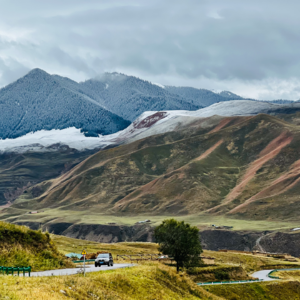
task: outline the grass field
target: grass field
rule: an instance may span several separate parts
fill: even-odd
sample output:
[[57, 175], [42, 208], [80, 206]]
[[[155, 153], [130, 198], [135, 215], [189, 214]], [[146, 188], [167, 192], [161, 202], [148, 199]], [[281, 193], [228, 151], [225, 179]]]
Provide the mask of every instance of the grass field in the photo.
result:
[[[42, 212], [37, 214], [28, 214], [28, 210], [14, 208], [13, 210], [7, 209], [5, 215], [0, 215], [0, 219], [8, 221], [29, 222], [35, 222], [46, 223], [55, 220], [58, 222], [65, 222], [87, 224], [105, 224], [113, 222], [119, 225], [134, 225], [136, 222], [147, 219], [151, 219], [151, 225], [154, 226], [158, 225], [165, 219], [175, 217], [170, 215], [142, 215], [123, 216], [103, 214], [92, 209], [83, 211], [78, 211], [58, 209], [46, 209]], [[299, 226], [299, 222], [293, 221], [243, 220], [231, 218], [224, 216], [216, 216], [205, 214], [195, 214], [197, 215], [176, 216], [175, 218], [180, 221], [182, 220], [200, 228], [203, 229], [209, 228], [213, 224], [221, 226], [233, 226], [232, 230], [262, 231], [267, 230], [288, 230]], [[18, 216], [16, 220], [16, 215]]]
[[300, 259], [297, 259], [297, 262], [289, 262], [282, 259], [277, 259], [272, 257], [268, 257], [258, 256], [250, 254], [245, 254], [230, 252], [222, 252], [205, 250], [204, 255], [215, 257], [215, 262], [218, 264], [229, 264], [237, 266], [241, 266], [250, 274], [254, 272], [259, 270], [266, 269], [285, 268], [300, 267]]
[[280, 279], [287, 280], [295, 280], [300, 281], [300, 270], [295, 270], [297, 271], [281, 271], [275, 272], [271, 275], [279, 277]]
[[205, 290], [217, 296], [221, 297], [221, 299], [238, 300], [288, 300], [300, 300], [300, 283], [296, 281], [290, 281], [288, 282], [273, 282], [259, 283], [243, 284], [215, 286], [209, 286], [205, 287]]
[[114, 256], [118, 254], [120, 255], [125, 254], [131, 255], [135, 254], [148, 253], [158, 253], [157, 247], [158, 248], [157, 244], [151, 243], [141, 243], [135, 242], [125, 243], [127, 242], [119, 243], [113, 243], [109, 244], [105, 243], [100, 243], [70, 238], [63, 236], [55, 235], [51, 235], [51, 238], [56, 245], [59, 251], [65, 254], [73, 252], [76, 253], [80, 253], [84, 249], [89, 253], [95, 253], [98, 251], [106, 251], [112, 253]]
[[175, 270], [166, 266], [155, 263], [150, 263], [146, 265], [141, 265], [136, 267], [104, 272], [88, 273], [85, 278], [81, 275], [57, 277], [32, 278], [4, 277], [0, 276], [0, 294], [3, 299], [41, 300], [60, 299], [108, 299], [112, 300], [117, 299], [152, 299], [160, 300], [181, 299], [209, 299], [213, 300], [222, 299], [211, 294], [199, 287], [188, 277], [183, 274], [176, 274]]

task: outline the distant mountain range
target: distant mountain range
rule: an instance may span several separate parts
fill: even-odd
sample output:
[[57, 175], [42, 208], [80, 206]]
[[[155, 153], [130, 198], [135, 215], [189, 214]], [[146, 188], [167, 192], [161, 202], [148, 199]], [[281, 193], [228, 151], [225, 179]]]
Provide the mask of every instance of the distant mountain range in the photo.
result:
[[105, 135], [114, 133], [125, 128], [145, 111], [176, 110], [196, 110], [208, 106], [217, 102], [243, 98], [229, 92], [215, 93], [208, 90], [185, 87], [175, 87], [169, 86], [163, 87], [135, 77], [117, 73], [106, 73], [99, 77], [78, 83], [70, 79], [56, 75], [51, 75], [40, 69], [34, 69], [22, 78], [0, 90], [0, 139], [20, 137], [30, 132], [41, 130], [63, 129], [73, 127], [80, 129], [87, 136]]
[[52, 76], [42, 70], [34, 69], [22, 78], [0, 90], [0, 138], [16, 138], [30, 132], [45, 129], [47, 130], [68, 128], [73, 126], [91, 134], [109, 134], [126, 128], [130, 122], [104, 108], [100, 104], [79, 91], [76, 90], [78, 84], [70, 80], [66, 80], [58, 76]]
[[[0, 90], [0, 139], [15, 138], [34, 132], [42, 130], [65, 129], [71, 127], [79, 129], [87, 136], [109, 135], [124, 129], [146, 111], [197, 110], [219, 102], [223, 102], [231, 100], [245, 100], [244, 98], [227, 91], [216, 93], [209, 90], [186, 87], [163, 86], [131, 76], [118, 73], [106, 73], [93, 79], [78, 83], [68, 78], [55, 75], [51, 75], [40, 69], [34, 69], [22, 78]], [[270, 102], [288, 104], [294, 101], [284, 100], [275, 100]], [[253, 103], [254, 107], [259, 104]]]
[[118, 115], [127, 120], [133, 121], [145, 111], [178, 110], [196, 110], [205, 106], [199, 101], [183, 97], [157, 85], [135, 77], [117, 73], [106, 73], [101, 76], [94, 79], [88, 80], [79, 84], [87, 95], [91, 97], [110, 111]]

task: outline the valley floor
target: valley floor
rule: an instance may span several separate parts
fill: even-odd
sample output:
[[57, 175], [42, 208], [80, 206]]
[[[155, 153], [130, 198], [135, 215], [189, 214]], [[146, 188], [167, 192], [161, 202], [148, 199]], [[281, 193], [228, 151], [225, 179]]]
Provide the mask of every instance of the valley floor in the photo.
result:
[[14, 209], [7, 209], [4, 214], [0, 212], [0, 219], [7, 222], [37, 222], [44, 224], [48, 222], [55, 223], [63, 222], [66, 223], [89, 224], [101, 224], [103, 225], [111, 223], [118, 225], [123, 225], [130, 226], [140, 221], [150, 220], [152, 226], [158, 226], [164, 219], [171, 218], [176, 218], [177, 220], [184, 221], [194, 226], [197, 226], [201, 229], [211, 228], [212, 224], [219, 226], [232, 226], [234, 230], [249, 230], [259, 231], [270, 230], [289, 230], [293, 228], [300, 227], [299, 221], [295, 220], [289, 220], [285, 221], [273, 219], [261, 220], [249, 220], [232, 218], [225, 216], [217, 216], [206, 214], [195, 214], [178, 216], [174, 217], [174, 215], [149, 215], [145, 214], [123, 215], [117, 215], [103, 214], [92, 209], [91, 210], [87, 209], [83, 211], [74, 210], [52, 209], [46, 209], [36, 214], [28, 214], [28, 210], [25, 210], [13, 208]]

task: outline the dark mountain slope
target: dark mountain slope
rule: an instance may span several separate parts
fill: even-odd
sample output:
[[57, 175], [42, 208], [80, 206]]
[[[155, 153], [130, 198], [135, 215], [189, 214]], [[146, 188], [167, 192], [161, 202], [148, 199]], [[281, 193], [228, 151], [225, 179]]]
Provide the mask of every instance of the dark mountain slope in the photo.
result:
[[67, 85], [64, 80], [50, 75], [43, 71], [38, 69], [34, 69], [22, 78], [0, 90], [0, 138], [13, 138], [24, 135], [29, 132], [43, 129], [47, 130], [56, 129], [61, 129], [73, 126], [91, 134], [108, 134], [116, 132], [128, 126], [129, 122], [103, 108], [100, 104], [79, 93], [75, 92], [70, 87], [77, 84], [69, 80]]
[[144, 80], [135, 77], [117, 73], [106, 73], [99, 77], [80, 83], [80, 84], [89, 97], [97, 100], [102, 105], [114, 113], [121, 116], [126, 119], [133, 121], [145, 111], [178, 110], [195, 110], [203, 107], [203, 105], [175, 94], [171, 93], [167, 90], [161, 87]]
[[242, 100], [246, 99], [238, 95], [228, 91], [223, 91], [218, 94], [221, 96], [227, 98], [229, 98], [229, 100]]
[[[81, 152], [62, 146], [57, 145], [57, 149], [56, 150], [38, 153], [30, 152], [21, 154], [17, 153], [0, 154], [0, 206], [8, 203], [12, 203], [15, 199], [30, 187], [40, 182], [54, 178], [68, 171], [77, 164], [92, 154], [95, 151], [89, 151]], [[42, 190], [39, 186], [33, 190], [33, 194], [37, 196], [41, 194]]]
[[215, 93], [209, 90], [203, 89], [198, 89], [190, 87], [185, 87], [165, 86], [166, 90], [174, 94], [178, 95], [196, 105], [200, 105], [204, 107], [209, 106], [215, 103], [220, 102], [231, 100], [242, 100], [243, 98], [238, 96], [234, 94], [231, 95], [235, 95], [231, 99], [227, 93], [224, 97], [224, 95]]

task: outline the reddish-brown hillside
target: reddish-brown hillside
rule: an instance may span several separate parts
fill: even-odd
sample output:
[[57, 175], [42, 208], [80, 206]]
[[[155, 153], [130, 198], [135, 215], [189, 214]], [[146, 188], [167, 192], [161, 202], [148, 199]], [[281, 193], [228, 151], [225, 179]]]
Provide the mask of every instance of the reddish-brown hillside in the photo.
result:
[[274, 218], [279, 219], [298, 219], [300, 179], [300, 139], [299, 126], [268, 115], [260, 115], [253, 117], [211, 118], [210, 126], [202, 126], [204, 120], [196, 122], [183, 130], [150, 137], [130, 144], [99, 152], [90, 157], [62, 176], [43, 184], [44, 193], [36, 198], [29, 188], [27, 195], [22, 195], [6, 213], [12, 213], [24, 209], [33, 209], [56, 208], [66, 211], [92, 210], [97, 214], [125, 215], [140, 214], [185, 215], [205, 212], [211, 214], [227, 215], [252, 219]]

